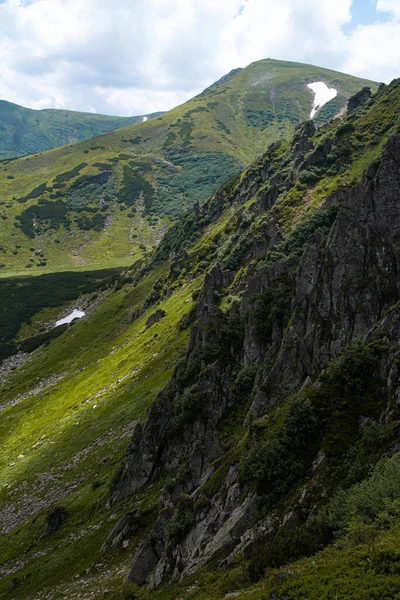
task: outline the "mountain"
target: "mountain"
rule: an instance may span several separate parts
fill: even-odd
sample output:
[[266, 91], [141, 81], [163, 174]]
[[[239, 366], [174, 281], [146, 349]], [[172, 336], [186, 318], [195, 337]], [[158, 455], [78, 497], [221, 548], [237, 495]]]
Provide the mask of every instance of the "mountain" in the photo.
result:
[[314, 105], [314, 93], [309, 85], [316, 83], [336, 91], [337, 95], [317, 111], [313, 121], [318, 125], [345, 111], [347, 99], [367, 85], [376, 91], [377, 84], [318, 67], [267, 59], [230, 73], [195, 98], [176, 108], [153, 119], [82, 142], [40, 154], [0, 163], [0, 226], [2, 274], [44, 272], [77, 269], [109, 268], [131, 264], [156, 247], [168, 227], [196, 202], [200, 204], [226, 180], [255, 159], [269, 143], [292, 135], [297, 124], [309, 117]]
[[[6, 101], [0, 100], [0, 159], [12, 158], [45, 151], [60, 146], [70, 144], [143, 121], [144, 116], [124, 117], [113, 117], [104, 115], [71, 111], [51, 109], [37, 110], [28, 109]], [[162, 113], [153, 113], [145, 118], [153, 118]]]
[[[372, 94], [363, 91], [350, 100], [347, 117], [316, 128], [311, 121], [302, 122], [290, 140], [274, 142], [264, 154], [169, 229], [153, 254], [122, 272], [91, 279], [82, 296], [34, 313], [17, 333], [22, 352], [2, 363], [0, 503], [2, 543], [0, 549], [0, 597], [19, 599], [82, 598], [162, 600], [177, 598], [216, 600], [232, 597], [262, 599], [397, 598], [400, 592], [399, 478], [400, 232], [400, 79]], [[37, 339], [78, 308], [87, 316], [65, 327], [55, 339]], [[57, 288], [57, 274], [38, 276], [50, 297]], [[17, 280], [6, 305], [11, 309], [26, 282]]]

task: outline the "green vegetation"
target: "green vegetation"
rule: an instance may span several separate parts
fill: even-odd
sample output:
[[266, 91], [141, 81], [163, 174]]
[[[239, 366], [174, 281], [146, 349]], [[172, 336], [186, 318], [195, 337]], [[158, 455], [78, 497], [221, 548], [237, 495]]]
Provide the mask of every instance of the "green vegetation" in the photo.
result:
[[[96, 138], [38, 154], [1, 162], [0, 183], [0, 235], [5, 252], [2, 258], [2, 274], [21, 274], [45, 269], [51, 271], [127, 266], [156, 246], [174, 220], [181, 217], [196, 203], [201, 204], [225, 181], [255, 159], [269, 143], [292, 135], [295, 126], [309, 116], [312, 104], [312, 95], [306, 84], [312, 81], [323, 81], [339, 90], [340, 102], [335, 98], [335, 108], [320, 119], [321, 124], [345, 107], [347, 99], [367, 84], [376, 89], [375, 83], [312, 66], [267, 59], [250, 65], [223, 78], [195, 98], [161, 116], [107, 133]], [[73, 122], [81, 115], [62, 111], [39, 111], [39, 116], [48, 119], [60, 118], [69, 139], [78, 139], [64, 124]], [[27, 266], [31, 258], [26, 248], [32, 241], [47, 257], [46, 265]], [[14, 118], [22, 114], [18, 107], [7, 105], [3, 109]], [[343, 169], [351, 162], [344, 148], [349, 133], [343, 135]], [[85, 115], [85, 124], [107, 118], [94, 115]], [[233, 265], [240, 264], [243, 249], [238, 248]], [[21, 246], [21, 251], [14, 255], [14, 242]], [[107, 183], [102, 177], [103, 172], [107, 173]], [[312, 173], [314, 180], [321, 175]], [[338, 161], [333, 156], [331, 165]], [[149, 216], [158, 220], [147, 221]]]
[[[240, 164], [231, 157], [221, 153], [198, 152], [192, 151], [181, 152], [175, 151], [169, 151], [166, 155], [170, 164], [160, 171], [157, 177], [156, 196], [152, 205], [153, 212], [160, 214], [165, 213], [174, 218], [181, 216], [184, 211], [189, 209], [196, 202], [200, 202], [211, 195], [226, 179], [236, 173]], [[171, 174], [171, 164], [174, 168]]]
[[[89, 113], [49, 109], [45, 110], [32, 110], [4, 101], [0, 101], [0, 128], [2, 132], [0, 146], [0, 159], [10, 159], [14, 157], [41, 152], [57, 147], [87, 139], [107, 132], [125, 127], [142, 121], [142, 116], [126, 117], [114, 117]], [[148, 119], [157, 117], [160, 113], [148, 115]], [[98, 149], [94, 146], [92, 150]]]
[[43, 275], [36, 277], [25, 277], [5, 279], [0, 279], [0, 325], [1, 337], [0, 360], [16, 351], [16, 344], [12, 341], [17, 335], [23, 323], [28, 323], [34, 315], [49, 307], [58, 307], [62, 308], [65, 303], [77, 299], [80, 295], [98, 293], [100, 288], [109, 285], [110, 281], [118, 275], [119, 270], [105, 270], [101, 271], [78, 273], [68, 272], [56, 274]]
[[37, 235], [49, 228], [57, 230], [58, 226], [63, 225], [68, 223], [65, 218], [68, 210], [67, 206], [60, 200], [53, 202], [46, 200], [42, 200], [40, 204], [31, 206], [23, 211], [20, 215], [17, 215], [16, 219], [21, 230], [26, 236], [34, 240]]
[[261, 340], [268, 340], [275, 325], [283, 330], [286, 326], [290, 317], [291, 299], [293, 291], [293, 284], [286, 282], [281, 282], [277, 281], [274, 285], [269, 286], [264, 292], [255, 297], [254, 304], [251, 311], [251, 317], [257, 337]]
[[[233, 175], [216, 193], [187, 213], [178, 224], [172, 225], [153, 253], [120, 273], [68, 273], [3, 279], [6, 341], [33, 351], [22, 366], [10, 371], [1, 387], [0, 424], [0, 502], [4, 542], [0, 549], [0, 597], [20, 599], [80, 596], [118, 600], [225, 599], [228, 593], [255, 600], [268, 598], [313, 600], [399, 598], [400, 588], [398, 409], [385, 372], [389, 359], [394, 363], [390, 381], [396, 381], [397, 367], [388, 332], [378, 327], [365, 340], [332, 350], [333, 360], [322, 359], [317, 371], [296, 387], [297, 393], [276, 395], [259, 416], [249, 410], [255, 400], [269, 395], [271, 383], [265, 376], [278, 365], [279, 354], [299, 311], [315, 310], [298, 303], [296, 280], [304, 252], [323, 251], [334, 237], [340, 217], [340, 189], [358, 183], [366, 169], [373, 177], [385, 143], [398, 130], [399, 88], [397, 82], [381, 90], [345, 122], [335, 121], [310, 135], [315, 149], [299, 161], [294, 143], [278, 142], [240, 174]], [[17, 176], [7, 184], [17, 187], [0, 210], [39, 211], [51, 201], [66, 206], [65, 222], [55, 223], [43, 213], [28, 213], [35, 236], [29, 237], [16, 226], [0, 252], [36, 265], [50, 261], [53, 248], [57, 261], [75, 235], [78, 247], [94, 245], [98, 261], [111, 246], [100, 238], [125, 229], [138, 246], [156, 246], [156, 230], [171, 224], [158, 205], [160, 176], [177, 182], [186, 168], [190, 181], [206, 182], [201, 160], [211, 161], [242, 160], [227, 152], [228, 138], [238, 138], [234, 120], [216, 116], [232, 133], [214, 126], [224, 151], [202, 149], [196, 120], [209, 118], [213, 111], [224, 112], [223, 86], [235, 87], [240, 70], [204, 92], [208, 103], [178, 108], [175, 117], [182, 120], [161, 157], [154, 137], [145, 142], [153, 127], [164, 143], [169, 136], [165, 114], [162, 135], [155, 122], [124, 133], [124, 153], [117, 132], [84, 157], [52, 153], [45, 173], [24, 187]], [[231, 515], [234, 495], [237, 504], [255, 496], [256, 519], [266, 519], [256, 544], [231, 558], [224, 569], [218, 568], [242, 535], [241, 525], [207, 564], [183, 580], [170, 570], [161, 586], [150, 590], [125, 581], [135, 549], [160, 520], [166, 522], [166, 536], [157, 548], [169, 559], [196, 524], [211, 530], [220, 541], [219, 519]], [[123, 476], [121, 466], [133, 432], [157, 397], [155, 410], [164, 423], [147, 432], [157, 447], [152, 480], [120, 502], [110, 505], [110, 487]], [[210, 434], [207, 477], [191, 489], [194, 424]], [[48, 328], [76, 295], [82, 292], [91, 309], [87, 316], [52, 339]], [[136, 524], [115, 547], [102, 546], [119, 519], [129, 512]], [[46, 181], [51, 185], [61, 173], [62, 196], [52, 199], [50, 190], [22, 205], [16, 201]], [[79, 228], [98, 216], [118, 222], [104, 232]], [[64, 517], [58, 529], [46, 536], [49, 511], [57, 506]], [[312, 321], [317, 331], [330, 331], [330, 323], [319, 315]], [[148, 328], [145, 323], [159, 309], [164, 317]], [[201, 518], [217, 506], [217, 515], [207, 526]], [[295, 120], [288, 101], [282, 109], [288, 123]], [[127, 154], [147, 143], [147, 155]], [[155, 191], [146, 207], [146, 185]], [[161, 470], [168, 451], [171, 469]], [[201, 158], [199, 166], [193, 161], [196, 150]], [[177, 453], [170, 442], [182, 443]], [[294, 364], [308, 357], [294, 356]]]
[[151, 184], [139, 173], [137, 168], [134, 169], [124, 164], [123, 171], [123, 182], [118, 195], [118, 202], [124, 202], [127, 207], [134, 206], [142, 194], [143, 196], [143, 200], [145, 208], [147, 212], [151, 211], [154, 194], [154, 190]]
[[[189, 331], [181, 331], [178, 324], [191, 308], [191, 296], [198, 282], [182, 286], [159, 304], [166, 314], [165, 318], [146, 331], [145, 325], [152, 308], [130, 324], [128, 313], [144, 305], [155, 283], [165, 275], [166, 268], [155, 269], [136, 284], [126, 282], [138, 278], [138, 272], [133, 270], [125, 274], [125, 285], [117, 290], [103, 279], [108, 288], [103, 301], [92, 315], [70, 327], [48, 345], [40, 348], [19, 373], [13, 373], [2, 391], [0, 428], [2, 437], [0, 500], [3, 506], [11, 501], [15, 507], [22, 506], [25, 493], [38, 499], [36, 510], [22, 518], [19, 525], [8, 533], [2, 532], [4, 543], [0, 549], [1, 563], [11, 565], [11, 572], [0, 583], [0, 597], [7, 597], [12, 586], [16, 598], [23, 598], [27, 591], [36, 596], [46, 586], [58, 585], [67, 573], [73, 579], [93, 568], [92, 574], [101, 573], [92, 561], [107, 563], [115, 577], [127, 558], [125, 551], [101, 555], [101, 546], [118, 519], [129, 507], [123, 504], [105, 512], [101, 507], [107, 494], [107, 486], [122, 456], [137, 419], [143, 417], [147, 408], [168, 381], [176, 359], [186, 344]], [[79, 278], [82, 291], [91, 293], [100, 282], [100, 274], [72, 274], [23, 280], [26, 294], [46, 284], [50, 295], [66, 298], [68, 284], [77, 290]], [[61, 493], [57, 505], [64, 508], [67, 516], [60, 529], [46, 538], [42, 538], [55, 476]], [[154, 488], [141, 495], [139, 503], [144, 520], [137, 534], [137, 540], [156, 517], [160, 488]], [[14, 484], [23, 485], [24, 493], [14, 495]], [[16, 564], [22, 553], [26, 553], [22, 570]], [[38, 483], [43, 472], [49, 473], [50, 481]], [[157, 345], [160, 338], [166, 342], [162, 349]], [[11, 280], [9, 285], [18, 286], [18, 280]], [[1, 526], [9, 523], [7, 516]], [[69, 542], [63, 538], [68, 531]], [[38, 303], [46, 301], [38, 296]], [[15, 322], [23, 317], [15, 315]]]

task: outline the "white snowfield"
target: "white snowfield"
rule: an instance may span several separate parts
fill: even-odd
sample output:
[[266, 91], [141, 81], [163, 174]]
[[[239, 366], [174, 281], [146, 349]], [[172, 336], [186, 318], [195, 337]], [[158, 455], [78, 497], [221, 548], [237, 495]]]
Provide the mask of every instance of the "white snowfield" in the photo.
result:
[[58, 327], [58, 326], [71, 323], [74, 319], [80, 319], [85, 316], [85, 312], [81, 310], [77, 309], [74, 309], [73, 312], [64, 318], [57, 321], [55, 326]]
[[148, 120], [149, 119], [145, 116], [142, 117], [142, 122], [144, 122]]
[[324, 105], [331, 100], [337, 96], [337, 90], [334, 88], [330, 88], [323, 82], [316, 82], [310, 83], [307, 87], [311, 89], [314, 93], [314, 105], [312, 110], [310, 114], [310, 119], [313, 119], [317, 111]]

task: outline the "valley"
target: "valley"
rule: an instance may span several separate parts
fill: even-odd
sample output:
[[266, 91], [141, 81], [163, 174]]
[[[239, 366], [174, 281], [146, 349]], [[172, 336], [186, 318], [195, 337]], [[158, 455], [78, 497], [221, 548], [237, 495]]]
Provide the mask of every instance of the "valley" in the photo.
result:
[[[22, 352], [21, 363], [2, 377], [0, 392], [1, 467], [0, 484], [0, 598], [47, 600], [59, 598], [220, 600], [231, 597], [329, 600], [335, 592], [349, 598], [396, 598], [399, 592], [398, 445], [399, 234], [398, 227], [400, 81], [361, 92], [367, 82], [307, 65], [266, 60], [232, 73], [188, 103], [161, 116], [90, 141], [1, 164], [3, 168], [3, 265], [0, 285], [7, 345], [35, 339], [77, 309], [86, 316], [64, 327], [60, 335]], [[315, 101], [307, 85], [321, 82], [338, 93], [308, 120]], [[273, 108], [262, 103], [267, 92]]]

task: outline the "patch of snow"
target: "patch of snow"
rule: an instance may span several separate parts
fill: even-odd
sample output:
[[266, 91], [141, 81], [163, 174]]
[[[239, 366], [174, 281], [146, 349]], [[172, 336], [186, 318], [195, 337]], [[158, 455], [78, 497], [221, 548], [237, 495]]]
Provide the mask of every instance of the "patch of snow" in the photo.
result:
[[323, 82], [315, 82], [307, 85], [314, 93], [314, 105], [311, 111], [310, 115], [310, 119], [313, 119], [318, 110], [324, 105], [331, 100], [337, 96], [337, 90], [334, 88], [330, 88]]
[[57, 321], [55, 326], [58, 327], [58, 326], [71, 323], [74, 319], [80, 319], [85, 316], [85, 312], [81, 310], [77, 309], [74, 309], [69, 315], [64, 318]]
[[142, 117], [142, 122], [144, 122], [148, 120], [149, 119], [145, 116]]

